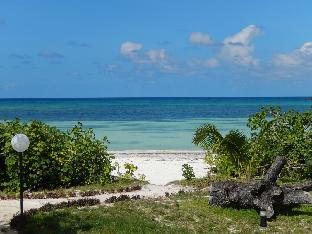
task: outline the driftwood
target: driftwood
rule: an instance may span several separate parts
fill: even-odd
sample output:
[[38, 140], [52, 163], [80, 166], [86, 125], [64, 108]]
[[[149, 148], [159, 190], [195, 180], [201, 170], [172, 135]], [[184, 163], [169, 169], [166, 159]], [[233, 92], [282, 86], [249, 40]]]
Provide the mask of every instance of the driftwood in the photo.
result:
[[274, 214], [274, 206], [283, 205], [312, 204], [312, 196], [307, 191], [312, 190], [312, 181], [308, 182], [291, 185], [278, 186], [276, 183], [277, 178], [286, 162], [285, 157], [277, 157], [275, 161], [269, 169], [263, 180], [251, 183], [240, 183], [229, 181], [219, 182], [213, 183], [210, 194], [209, 203], [213, 205], [237, 207], [238, 208], [253, 208], [266, 211], [267, 218], [272, 218]]

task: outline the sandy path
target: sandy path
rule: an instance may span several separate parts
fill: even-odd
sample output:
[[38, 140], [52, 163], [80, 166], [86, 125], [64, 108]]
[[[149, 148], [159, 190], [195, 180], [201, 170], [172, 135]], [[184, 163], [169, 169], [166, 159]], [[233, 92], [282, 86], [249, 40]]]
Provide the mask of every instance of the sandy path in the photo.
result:
[[[143, 186], [141, 190], [130, 192], [126, 192], [110, 194], [109, 193], [100, 195], [91, 196], [87, 198], [95, 198], [99, 199], [103, 203], [107, 199], [113, 196], [119, 196], [125, 194], [131, 196], [135, 195], [139, 195], [143, 198], [155, 198], [159, 197], [164, 196], [166, 192], [173, 194], [177, 193], [181, 190], [186, 191], [192, 191], [192, 188], [183, 187], [176, 185], [169, 185], [165, 186], [159, 185], [153, 185], [149, 184]], [[19, 212], [19, 200], [0, 200], [0, 228], [3, 226], [7, 226], [9, 221], [13, 216], [15, 214]], [[32, 208], [38, 208], [42, 206], [47, 203], [56, 204], [65, 201], [79, 199], [82, 197], [74, 197], [72, 198], [45, 199], [24, 199], [24, 211], [28, 210]]]

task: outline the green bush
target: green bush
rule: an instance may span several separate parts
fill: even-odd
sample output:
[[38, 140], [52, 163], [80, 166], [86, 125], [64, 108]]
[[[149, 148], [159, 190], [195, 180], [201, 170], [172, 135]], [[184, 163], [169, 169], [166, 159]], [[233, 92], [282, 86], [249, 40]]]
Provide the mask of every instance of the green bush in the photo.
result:
[[193, 139], [193, 143], [202, 147], [206, 151], [206, 155], [205, 160], [210, 164], [216, 166], [217, 173], [228, 177], [231, 176], [237, 177], [247, 173], [249, 166], [250, 158], [248, 154], [249, 144], [247, 137], [244, 134], [237, 130], [232, 130], [227, 134], [224, 137], [213, 124], [205, 124], [197, 129], [194, 135]]
[[192, 168], [189, 164], [183, 164], [182, 167], [182, 173], [183, 177], [187, 180], [192, 180], [190, 179], [195, 178], [195, 174], [193, 170], [193, 166]]
[[81, 185], [95, 183], [106, 183], [109, 178], [112, 169], [111, 162], [111, 157], [107, 151], [107, 142], [106, 138], [100, 140], [96, 139], [92, 129], [84, 129], [80, 122], [70, 130], [65, 132], [38, 121], [31, 121], [28, 123], [23, 123], [17, 120], [0, 123], [0, 150], [4, 155], [4, 165], [0, 166], [0, 188], [13, 191], [17, 191], [19, 186], [18, 173], [18, 155], [13, 149], [10, 142], [12, 137], [18, 133], [24, 133], [30, 138], [30, 146], [28, 150], [24, 152], [24, 177], [26, 189], [35, 190], [43, 188], [68, 187], [68, 186]]
[[199, 127], [194, 134], [193, 143], [200, 146], [206, 150], [206, 159], [208, 163], [215, 165], [219, 175], [226, 176], [244, 176], [248, 178], [251, 176], [262, 176], [277, 156], [284, 156], [287, 160], [287, 164], [281, 174], [295, 180], [304, 179], [312, 179], [312, 110], [308, 110], [304, 112], [298, 112], [291, 110], [283, 113], [279, 107], [267, 107], [262, 109], [257, 113], [249, 117], [248, 124], [252, 136], [248, 138], [242, 133], [237, 130], [232, 130], [223, 137], [214, 125], [208, 124]]
[[261, 111], [249, 117], [248, 126], [251, 130], [250, 148], [249, 153], [253, 159], [256, 166], [254, 174], [260, 175], [264, 172], [277, 156], [284, 156], [287, 160], [287, 164], [281, 174], [294, 179], [312, 179], [312, 110], [308, 110], [302, 113], [291, 110], [283, 113], [279, 107], [269, 107], [265, 108], [262, 108]]

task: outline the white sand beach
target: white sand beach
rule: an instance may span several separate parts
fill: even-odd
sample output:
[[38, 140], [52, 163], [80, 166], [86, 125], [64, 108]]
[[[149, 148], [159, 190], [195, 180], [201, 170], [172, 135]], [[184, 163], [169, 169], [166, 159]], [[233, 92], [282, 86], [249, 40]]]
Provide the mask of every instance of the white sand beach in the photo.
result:
[[135, 176], [142, 174], [146, 175], [146, 179], [149, 183], [159, 185], [164, 185], [170, 182], [183, 179], [182, 172], [182, 165], [186, 163], [192, 165], [196, 177], [203, 177], [208, 174], [209, 166], [204, 161], [204, 151], [192, 151], [170, 150], [137, 150], [131, 151], [127, 150], [125, 151], [111, 151], [110, 153], [114, 154], [116, 158], [112, 161], [118, 162], [121, 168], [120, 172], [124, 172], [123, 165], [127, 162], [135, 165], [139, 168], [135, 174]]

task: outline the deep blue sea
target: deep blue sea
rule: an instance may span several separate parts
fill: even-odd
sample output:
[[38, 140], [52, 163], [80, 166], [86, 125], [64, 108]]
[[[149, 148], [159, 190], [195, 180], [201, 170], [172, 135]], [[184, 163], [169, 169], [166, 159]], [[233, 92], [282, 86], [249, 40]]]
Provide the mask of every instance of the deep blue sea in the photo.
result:
[[85, 126], [93, 128], [98, 138], [106, 135], [111, 143], [109, 147], [110, 150], [146, 149], [197, 149], [191, 144], [193, 134], [196, 128], [204, 123], [214, 123], [224, 133], [233, 128], [237, 128], [248, 133], [248, 129], [246, 126], [248, 116], [258, 111], [261, 106], [276, 105], [281, 106], [283, 110], [293, 109], [299, 111], [303, 111], [312, 107], [312, 100], [306, 100], [302, 97], [290, 98], [281, 98], [103, 98], [81, 99], [0, 99], [0, 120], [9, 120], [18, 118], [24, 121], [33, 119], [40, 120], [64, 130], [70, 128], [78, 121], [84, 122]]

